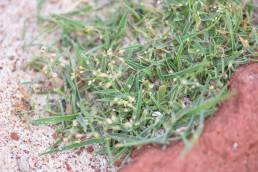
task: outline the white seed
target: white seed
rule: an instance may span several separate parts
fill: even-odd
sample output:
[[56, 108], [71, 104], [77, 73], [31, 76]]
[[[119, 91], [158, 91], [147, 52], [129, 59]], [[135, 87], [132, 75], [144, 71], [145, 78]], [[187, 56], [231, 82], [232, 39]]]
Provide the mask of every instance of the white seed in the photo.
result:
[[158, 117], [162, 116], [162, 113], [158, 111], [156, 111], [152, 113], [153, 118], [154, 117]]
[[109, 118], [107, 118], [106, 121], [108, 124], [112, 124], [112, 120]]

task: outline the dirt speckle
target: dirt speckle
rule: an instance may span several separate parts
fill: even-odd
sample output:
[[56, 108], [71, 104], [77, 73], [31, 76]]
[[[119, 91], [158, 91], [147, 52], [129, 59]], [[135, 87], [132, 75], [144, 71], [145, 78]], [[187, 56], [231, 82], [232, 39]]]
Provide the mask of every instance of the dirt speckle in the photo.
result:
[[59, 133], [55, 132], [52, 134], [52, 138], [56, 140], [58, 138], [58, 134]]
[[10, 135], [11, 139], [17, 141], [19, 140], [19, 135], [15, 132], [11, 132]]
[[72, 169], [70, 165], [66, 160], [64, 164], [65, 164], [65, 167], [68, 172], [72, 172]]
[[120, 160], [116, 160], [114, 163], [114, 164], [116, 167], [120, 167], [122, 162], [123, 161], [119, 159]]
[[88, 153], [90, 153], [94, 152], [94, 150], [93, 146], [88, 146], [86, 149]]

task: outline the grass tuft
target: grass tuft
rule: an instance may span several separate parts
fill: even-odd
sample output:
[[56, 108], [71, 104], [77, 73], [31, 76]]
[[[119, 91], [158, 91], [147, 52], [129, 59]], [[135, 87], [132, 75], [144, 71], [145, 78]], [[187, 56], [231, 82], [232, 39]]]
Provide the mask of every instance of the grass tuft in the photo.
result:
[[[60, 139], [58, 143], [46, 153], [71, 149], [90, 144], [102, 144], [103, 152], [109, 157], [111, 162], [128, 156], [135, 147], [147, 144], [167, 144], [173, 141], [182, 139], [186, 145], [186, 151], [195, 143], [202, 130], [204, 119], [213, 114], [217, 105], [229, 95], [227, 91], [228, 81], [237, 66], [248, 63], [257, 57], [257, 26], [253, 26], [250, 22], [250, 5], [243, 6], [240, 1], [221, 1], [199, 0], [194, 1], [164, 0], [160, 4], [152, 5], [135, 3], [131, 1], [120, 1], [95, 9], [87, 4], [67, 14], [55, 14], [45, 17], [40, 17], [45, 27], [58, 35], [42, 53], [30, 63], [30, 67], [40, 70], [49, 78], [58, 78], [63, 80], [63, 85], [50, 91], [59, 95], [59, 99], [54, 102], [48, 110], [55, 114], [49, 117], [33, 120], [32, 124], [56, 124]], [[62, 148], [62, 142], [67, 139], [71, 143]], [[87, 137], [76, 137], [81, 133]]]

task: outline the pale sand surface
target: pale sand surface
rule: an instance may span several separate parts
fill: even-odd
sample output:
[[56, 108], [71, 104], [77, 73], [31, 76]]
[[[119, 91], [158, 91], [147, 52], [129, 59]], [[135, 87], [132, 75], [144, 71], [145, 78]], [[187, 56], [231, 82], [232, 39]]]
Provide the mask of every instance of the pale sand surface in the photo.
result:
[[[102, 171], [116, 171], [112, 168], [108, 167], [108, 163], [105, 157], [100, 156], [93, 153], [88, 153], [85, 149], [82, 152], [74, 151], [49, 155], [38, 156], [54, 142], [53, 134], [55, 129], [47, 126], [31, 126], [28, 121], [33, 117], [27, 116], [20, 116], [14, 112], [18, 108], [26, 102], [20, 101], [27, 96], [24, 92], [22, 83], [35, 79], [35, 74], [31, 72], [22, 70], [25, 63], [31, 56], [33, 50], [29, 49], [23, 50], [24, 41], [30, 42], [37, 33], [38, 30], [35, 17], [36, 13], [36, 0], [0, 0], [0, 87], [0, 172], [14, 172], [19, 171], [23, 172], [38, 171], [68, 171], [72, 172], [81, 171], [87, 172]], [[50, 12], [57, 12], [68, 9], [72, 7], [71, 3], [76, 1], [67, 2], [59, 0], [55, 2], [49, 2], [46, 7], [45, 11]], [[38, 102], [37, 106], [42, 108], [41, 97], [34, 96], [33, 99], [39, 99], [31, 103]], [[25, 39], [23, 37], [24, 27], [26, 32]]]

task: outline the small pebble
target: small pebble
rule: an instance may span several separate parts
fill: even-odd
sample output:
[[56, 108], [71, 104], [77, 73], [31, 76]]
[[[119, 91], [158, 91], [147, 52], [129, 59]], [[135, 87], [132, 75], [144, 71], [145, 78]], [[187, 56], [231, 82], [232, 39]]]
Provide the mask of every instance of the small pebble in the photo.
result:
[[232, 149], [235, 150], [237, 149], [239, 145], [237, 145], [239, 144], [235, 142], [232, 146]]
[[18, 159], [17, 160], [18, 169], [22, 172], [30, 172], [31, 171], [30, 168], [28, 161], [25, 157], [22, 157]]

